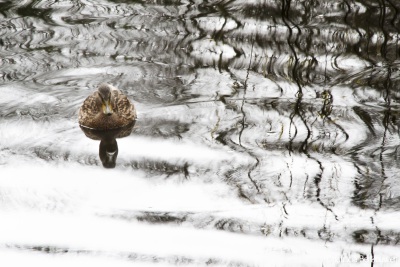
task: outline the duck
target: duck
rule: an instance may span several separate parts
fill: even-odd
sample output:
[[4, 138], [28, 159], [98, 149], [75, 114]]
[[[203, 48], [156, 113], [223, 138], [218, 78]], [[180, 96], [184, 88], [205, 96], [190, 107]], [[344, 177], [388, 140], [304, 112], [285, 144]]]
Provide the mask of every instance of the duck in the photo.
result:
[[111, 85], [106, 83], [103, 83], [98, 86], [97, 90], [87, 97], [80, 108], [79, 113], [79, 126], [97, 130], [108, 130], [115, 129], [127, 126], [135, 122], [137, 117], [135, 106], [130, 101], [127, 96], [118, 89]]

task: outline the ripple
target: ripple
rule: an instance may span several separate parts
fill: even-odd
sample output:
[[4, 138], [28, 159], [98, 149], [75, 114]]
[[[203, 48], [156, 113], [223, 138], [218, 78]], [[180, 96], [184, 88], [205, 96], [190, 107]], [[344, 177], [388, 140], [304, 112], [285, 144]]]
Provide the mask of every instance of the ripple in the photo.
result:
[[[317, 3], [304, 1], [124, 1], [27, 1], [19, 3], [4, 0], [0, 4], [0, 156], [1, 182], [0, 191], [1, 235], [0, 254], [16, 262], [27, 257], [33, 262], [52, 265], [65, 261], [85, 265], [104, 260], [116, 265], [139, 264], [242, 266], [263, 265], [267, 261], [278, 266], [294, 266], [300, 262], [308, 266], [318, 266], [346, 261], [375, 263], [378, 257], [395, 258], [399, 239], [398, 221], [400, 206], [398, 174], [400, 109], [398, 88], [400, 79], [398, 52], [399, 6], [395, 1], [377, 2], [362, 0], [341, 2], [324, 0]], [[98, 156], [99, 142], [87, 139], [77, 123], [77, 112], [83, 101], [102, 82], [109, 82], [122, 90], [134, 103], [138, 111], [138, 120], [131, 134], [120, 141], [116, 169], [104, 170]]]

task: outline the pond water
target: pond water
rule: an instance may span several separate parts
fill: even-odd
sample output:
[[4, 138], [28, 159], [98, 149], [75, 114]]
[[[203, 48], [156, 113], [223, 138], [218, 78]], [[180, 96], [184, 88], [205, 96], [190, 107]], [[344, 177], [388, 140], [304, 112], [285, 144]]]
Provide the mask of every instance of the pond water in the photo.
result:
[[[317, 0], [307, 1], [275, 0], [181, 0], [68, 0], [16, 1], [0, 0], [0, 260], [12, 266], [245, 266], [400, 266], [400, 166], [399, 162], [400, 86], [399, 54], [400, 2], [395, 0]], [[138, 119], [131, 133], [117, 141], [118, 156], [108, 168], [103, 168], [100, 141], [88, 138], [78, 125], [78, 110], [83, 101], [101, 82], [107, 82], [121, 89], [134, 103], [138, 112]]]

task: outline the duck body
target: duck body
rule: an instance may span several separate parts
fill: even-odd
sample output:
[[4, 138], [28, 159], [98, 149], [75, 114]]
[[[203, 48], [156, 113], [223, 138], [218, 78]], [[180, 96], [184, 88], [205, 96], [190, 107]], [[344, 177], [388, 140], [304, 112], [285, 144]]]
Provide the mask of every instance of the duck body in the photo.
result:
[[101, 84], [96, 91], [85, 99], [79, 111], [79, 124], [83, 127], [99, 130], [105, 130], [121, 128], [130, 124], [136, 120], [136, 111], [134, 106], [122, 92], [116, 88], [108, 84]]

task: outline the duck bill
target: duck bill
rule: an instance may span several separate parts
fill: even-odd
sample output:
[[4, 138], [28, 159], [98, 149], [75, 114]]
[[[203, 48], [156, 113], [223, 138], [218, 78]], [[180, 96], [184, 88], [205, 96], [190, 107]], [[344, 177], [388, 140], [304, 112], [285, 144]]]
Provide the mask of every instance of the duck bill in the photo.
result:
[[110, 101], [107, 101], [103, 102], [102, 109], [103, 107], [103, 113], [106, 115], [111, 115], [113, 113], [112, 108]]

